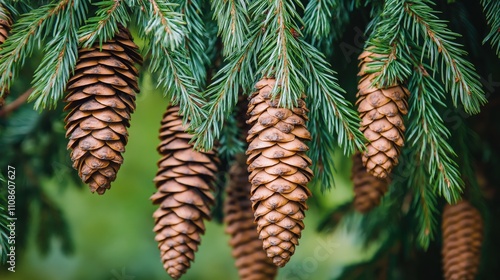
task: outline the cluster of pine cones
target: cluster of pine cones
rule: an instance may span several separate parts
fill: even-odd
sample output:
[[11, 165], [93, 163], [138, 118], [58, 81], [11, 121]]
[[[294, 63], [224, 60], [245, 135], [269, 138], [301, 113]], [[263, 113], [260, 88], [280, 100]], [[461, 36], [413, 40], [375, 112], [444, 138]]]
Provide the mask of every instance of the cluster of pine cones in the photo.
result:
[[[297, 100], [297, 107], [291, 109], [279, 108], [277, 98], [273, 99], [271, 94], [276, 82], [273, 78], [264, 78], [256, 84], [256, 91], [249, 96], [248, 111], [247, 158], [239, 154], [229, 172], [230, 178], [224, 205], [226, 232], [232, 236], [230, 242], [241, 279], [273, 279], [277, 273], [277, 266], [284, 266], [293, 254], [304, 225], [306, 201], [311, 194], [306, 186], [313, 176], [306, 143], [311, 137], [306, 127], [308, 110], [303, 99]], [[142, 64], [142, 59], [129, 31], [120, 25], [119, 30], [112, 40], [79, 50], [79, 57], [73, 77], [68, 81], [65, 111], [69, 111], [65, 120], [73, 166], [92, 192], [104, 194], [114, 180], [123, 161], [131, 115], [135, 108], [136, 95], [139, 91], [136, 64]], [[210, 209], [214, 202], [214, 184], [219, 162], [216, 151], [195, 151], [190, 143], [192, 135], [186, 132], [188, 124], [183, 124], [178, 106], [169, 106], [161, 121], [159, 152], [162, 156], [158, 163], [158, 171], [154, 181], [158, 191], [151, 197], [152, 203], [160, 205], [154, 214], [156, 236], [165, 270], [176, 280], [185, 273], [193, 260], [205, 228], [204, 221], [210, 219]], [[391, 170], [397, 164], [400, 150], [404, 143], [404, 127], [403, 117], [408, 111], [408, 90], [400, 84], [382, 88], [371, 84], [377, 73], [368, 72], [367, 63], [385, 58], [381, 55], [367, 50], [360, 55], [360, 77], [357, 106], [362, 121], [360, 128], [367, 140], [366, 151], [354, 155], [352, 173], [355, 195], [353, 207], [364, 214], [377, 206], [388, 189]], [[457, 204], [446, 206], [443, 213], [443, 266], [446, 279], [473, 279], [478, 269], [482, 235], [482, 219], [480, 214], [466, 199]], [[5, 42], [12, 22], [8, 15], [0, 20], [0, 44]], [[0, 98], [0, 108], [5, 100]]]

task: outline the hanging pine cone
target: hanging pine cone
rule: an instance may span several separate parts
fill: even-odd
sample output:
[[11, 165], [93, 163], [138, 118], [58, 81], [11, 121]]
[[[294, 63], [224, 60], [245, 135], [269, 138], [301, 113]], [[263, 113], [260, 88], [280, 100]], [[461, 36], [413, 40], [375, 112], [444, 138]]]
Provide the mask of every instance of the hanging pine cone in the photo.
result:
[[404, 134], [405, 128], [403, 120], [403, 116], [407, 114], [408, 110], [407, 100], [409, 96], [409, 91], [404, 87], [400, 85], [396, 85], [385, 88], [378, 88], [371, 85], [372, 81], [379, 74], [367, 72], [367, 63], [373, 60], [375, 57], [379, 58], [383, 55], [373, 53], [369, 51], [365, 51], [359, 56], [360, 62], [360, 72], [357, 74], [362, 77], [358, 85], [358, 91], [357, 95], [358, 99], [356, 103], [361, 120], [360, 129], [369, 142], [366, 144], [367, 150], [363, 155], [363, 164], [372, 175], [381, 178], [386, 178], [394, 166], [398, 165], [398, 158], [400, 150], [404, 143]]
[[231, 168], [229, 172], [230, 179], [227, 189], [227, 195], [224, 206], [224, 210], [225, 216], [224, 221], [227, 225], [226, 232], [231, 235], [230, 244], [233, 248], [232, 252], [233, 256], [236, 260], [236, 264], [241, 280], [257, 280], [274, 279], [277, 272], [277, 268], [267, 256], [262, 247], [264, 243], [259, 238], [251, 209], [250, 193], [251, 185], [248, 181], [248, 173], [244, 159], [238, 157], [236, 162]]
[[[1, 48], [1, 44], [3, 44], [7, 38], [9, 34], [11, 28], [12, 22], [10, 15], [4, 7], [1, 7], [0, 12], [0, 50]], [[3, 94], [0, 98], [0, 109], [4, 106], [5, 102], [5, 99], [9, 93], [7, 89], [3, 89]]]
[[74, 75], [68, 82], [67, 88], [69, 92], [65, 99], [68, 103], [64, 110], [71, 110], [66, 118], [66, 135], [69, 139], [68, 148], [72, 150], [71, 155], [73, 166], [78, 172], [83, 181], [89, 184], [90, 190], [99, 194], [104, 194], [114, 180], [123, 160], [122, 154], [125, 150], [128, 135], [127, 131], [131, 115], [135, 109], [136, 94], [139, 90], [137, 82], [138, 72], [133, 63], [142, 63], [142, 59], [135, 44], [128, 30], [120, 26], [119, 31], [112, 40], [102, 44], [102, 52], [97, 42], [90, 48], [80, 49]]
[[361, 213], [366, 213], [368, 212], [380, 204], [381, 199], [388, 190], [388, 180], [378, 178], [368, 173], [363, 165], [360, 153], [356, 153], [353, 157], [352, 176], [354, 191], [354, 208]]
[[298, 100], [298, 105], [292, 110], [278, 107], [278, 99], [271, 100], [271, 93], [276, 80], [264, 78], [256, 84], [257, 91], [251, 95], [247, 113], [251, 118], [246, 122], [252, 126], [248, 133], [247, 141], [249, 145], [247, 150], [249, 179], [252, 185], [251, 194], [252, 205], [259, 235], [263, 242], [263, 247], [266, 251], [268, 257], [273, 259], [274, 265], [283, 266], [287, 263], [294, 252], [303, 228], [304, 212], [307, 208], [306, 201], [311, 194], [306, 185], [312, 177], [311, 161], [305, 153], [309, 147], [303, 143], [311, 138], [305, 124], [308, 119], [306, 115], [308, 111], [303, 100]]
[[212, 194], [217, 168], [217, 159], [214, 151], [204, 152], [195, 151], [189, 142], [193, 136], [185, 132], [186, 127], [182, 125], [182, 118], [179, 114], [179, 106], [168, 108], [163, 117], [160, 132], [161, 142], [157, 148], [162, 157], [158, 162], [158, 171], [154, 180], [158, 191], [151, 197], [152, 203], [160, 205], [153, 215], [156, 224], [154, 228], [156, 235], [155, 239], [158, 243], [164, 268], [172, 278], [177, 279], [188, 270], [200, 243], [201, 237], [205, 230], [204, 220], [210, 220], [210, 206], [214, 204], [214, 198]]
[[480, 263], [481, 248], [483, 232], [483, 223], [481, 215], [478, 210], [471, 205], [468, 201], [463, 200], [454, 205], [446, 205], [443, 211], [442, 229], [443, 239], [443, 245], [442, 250], [444, 278], [447, 280], [471, 280], [475, 279]]

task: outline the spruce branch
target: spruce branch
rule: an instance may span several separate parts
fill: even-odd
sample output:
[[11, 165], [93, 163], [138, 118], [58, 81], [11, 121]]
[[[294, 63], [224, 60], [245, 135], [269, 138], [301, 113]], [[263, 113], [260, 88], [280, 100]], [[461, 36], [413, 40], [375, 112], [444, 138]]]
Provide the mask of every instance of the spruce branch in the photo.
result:
[[201, 8], [202, 0], [179, 0], [179, 4], [184, 14], [187, 28], [187, 36], [185, 42], [186, 49], [189, 53], [188, 63], [196, 81], [198, 88], [203, 89], [206, 83], [207, 71], [205, 65], [210, 61], [205, 51], [206, 49], [205, 39], [207, 38], [204, 22], [201, 16], [202, 15]]
[[495, 50], [498, 57], [500, 58], [500, 1], [486, 0], [481, 0], [482, 6], [483, 4], [483, 9], [486, 15], [486, 19], [488, 23], [491, 27], [491, 29], [487, 36], [483, 39], [483, 44], [489, 41], [491, 45]]
[[100, 45], [104, 42], [113, 38], [118, 31], [118, 22], [126, 27], [126, 23], [130, 20], [129, 15], [125, 5], [119, 0], [110, 0], [108, 1], [101, 1], [95, 4], [97, 6], [97, 10], [95, 16], [88, 19], [85, 24], [79, 31], [78, 37], [83, 47], [91, 47], [97, 39]]
[[78, 36], [77, 34], [79, 27], [85, 19], [87, 12], [87, 3], [84, 1], [79, 1], [69, 0], [67, 7], [62, 10], [57, 16], [55, 23], [51, 28], [54, 32], [53, 37], [44, 48], [45, 54], [34, 75], [33, 86], [34, 90], [28, 101], [36, 100], [34, 105], [35, 109], [48, 107], [55, 108], [58, 102], [63, 96], [67, 82], [75, 66], [78, 55]]
[[241, 49], [245, 42], [249, 32], [248, 26], [250, 19], [249, 20], [247, 2], [242, 0], [214, 0], [212, 3], [213, 17], [217, 20], [218, 26], [218, 31], [217, 35], [222, 37], [223, 47], [224, 45], [223, 55], [227, 56], [232, 53]]
[[358, 128], [360, 121], [358, 115], [352, 108], [350, 103], [344, 97], [345, 91], [337, 84], [335, 76], [336, 74], [320, 52], [308, 43], [301, 41], [301, 52], [305, 54], [304, 68], [304, 75], [309, 82], [307, 90], [308, 104], [310, 111], [310, 119], [315, 121], [324, 123], [324, 131], [318, 131], [318, 135], [322, 137], [327, 134], [336, 135], [338, 146], [343, 147], [344, 154], [352, 154], [356, 148], [362, 150], [364, 146], [364, 137]]
[[54, 17], [65, 10], [70, 0], [67, 0], [56, 3], [48, 4], [32, 10], [21, 17], [12, 27], [11, 34], [1, 47], [0, 54], [0, 84], [5, 86], [0, 87], [1, 93], [9, 89], [12, 82], [16, 77], [20, 69], [31, 55], [36, 46], [40, 45], [41, 38], [43, 38], [50, 33], [50, 26], [54, 26]]
[[466, 52], [461, 47], [458, 43], [454, 42], [459, 35], [448, 29], [445, 21], [439, 19], [435, 14], [435, 12], [428, 4], [433, 2], [426, 0], [410, 0], [404, 2], [404, 9], [406, 14], [404, 22], [404, 26], [409, 30], [414, 41], [419, 42], [420, 35], [424, 41], [422, 55], [426, 54], [430, 61], [430, 66], [434, 69], [439, 69], [441, 77], [447, 91], [451, 93], [452, 99], [454, 106], [458, 106], [459, 99], [465, 110], [468, 114], [475, 114], [480, 112], [480, 106], [486, 103], [486, 99], [480, 81], [479, 76], [476, 72], [473, 64], [465, 59]]
[[382, 54], [382, 57], [372, 57], [373, 61], [368, 63], [368, 73], [378, 73], [376, 77], [373, 81], [373, 85], [378, 88], [384, 88], [400, 84], [406, 80], [411, 73], [411, 66], [406, 54], [410, 52], [407, 47], [403, 28], [404, 10], [402, 1], [398, 0], [387, 0], [383, 9], [377, 20], [372, 33], [366, 43], [365, 49], [377, 54]]
[[430, 76], [421, 64], [416, 70], [409, 83], [409, 88], [412, 93], [409, 100], [410, 108], [408, 116], [410, 122], [407, 132], [407, 142], [417, 154], [420, 159], [422, 164], [425, 164], [429, 184], [433, 186], [438, 195], [442, 196], [450, 203], [454, 203], [460, 199], [464, 184], [461, 177], [457, 164], [455, 160], [456, 155], [453, 149], [447, 141], [450, 135], [449, 131], [446, 127], [436, 107], [437, 105], [444, 106], [442, 99], [444, 99], [444, 90], [440, 84], [431, 76]]
[[291, 108], [297, 104], [297, 100], [301, 98], [307, 82], [301, 70], [306, 54], [302, 54], [298, 37], [302, 36], [299, 24], [303, 25], [297, 11], [297, 7], [303, 9], [301, 2], [296, 0], [277, 0], [269, 1], [261, 0], [252, 3], [251, 14], [253, 20], [260, 23], [260, 28], [265, 31], [262, 33], [263, 41], [262, 50], [259, 55], [259, 71], [266, 77], [272, 77], [276, 79], [276, 84], [273, 90], [273, 97], [279, 96], [279, 107]]
[[241, 50], [229, 55], [226, 60], [228, 63], [216, 73], [211, 84], [207, 88], [205, 95], [208, 100], [203, 109], [207, 112], [207, 117], [196, 127], [194, 139], [195, 143], [195, 148], [200, 149], [209, 150], [213, 147], [215, 140], [219, 138], [224, 122], [233, 110], [237, 102], [240, 88], [247, 89], [252, 89], [256, 67], [255, 57], [259, 50], [261, 45], [261, 36], [260, 32], [254, 32], [252, 37], [248, 39], [248, 41]]
[[[145, 28], [146, 34], [150, 36], [154, 43], [161, 45], [169, 50], [173, 50], [182, 45], [185, 40], [185, 36], [187, 32], [183, 18], [183, 14], [173, 9], [180, 4], [171, 3], [171, 2], [160, 0], [148, 0], [144, 6], [147, 10], [146, 15], [148, 22]], [[178, 1], [183, 2], [187, 5], [187, 1]]]

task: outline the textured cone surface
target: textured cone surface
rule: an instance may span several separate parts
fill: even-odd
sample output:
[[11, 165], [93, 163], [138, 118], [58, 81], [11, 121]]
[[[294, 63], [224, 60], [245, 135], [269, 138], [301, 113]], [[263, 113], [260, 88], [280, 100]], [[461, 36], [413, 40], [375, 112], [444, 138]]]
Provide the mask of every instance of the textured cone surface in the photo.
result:
[[360, 71], [358, 74], [361, 78], [358, 85], [357, 101], [356, 103], [361, 120], [360, 129], [368, 141], [366, 145], [367, 149], [362, 158], [364, 165], [371, 174], [380, 178], [386, 178], [394, 166], [398, 165], [398, 158], [400, 150], [404, 143], [404, 134], [405, 128], [402, 117], [408, 113], [408, 105], [407, 100], [409, 96], [409, 92], [405, 87], [398, 85], [385, 88], [378, 88], [371, 85], [372, 81], [379, 73], [367, 73], [367, 63], [373, 60], [374, 57], [381, 57], [381, 55], [375, 54], [365, 50], [360, 56]]
[[185, 132], [186, 127], [182, 125], [182, 118], [179, 114], [179, 107], [169, 107], [163, 117], [160, 132], [160, 142], [158, 150], [162, 157], [158, 162], [158, 171], [154, 180], [158, 191], [151, 198], [152, 202], [160, 206], [154, 213], [156, 238], [161, 254], [161, 258], [165, 269], [172, 278], [177, 279], [188, 270], [200, 243], [201, 237], [205, 230], [204, 221], [210, 219], [210, 206], [214, 204], [213, 187], [217, 170], [217, 161], [214, 151], [204, 152], [194, 151], [189, 143], [193, 136]]
[[381, 199], [388, 190], [388, 180], [378, 178], [368, 173], [363, 165], [360, 153], [356, 153], [353, 157], [352, 176], [354, 191], [354, 208], [358, 211], [362, 213], [368, 212], [380, 204]]
[[227, 195], [224, 206], [224, 210], [225, 216], [224, 221], [227, 226], [226, 232], [231, 235], [230, 244], [233, 248], [232, 252], [233, 256], [236, 260], [236, 264], [241, 280], [261, 280], [274, 279], [277, 272], [277, 268], [273, 263], [271, 259], [267, 257], [262, 247], [264, 243], [259, 238], [254, 221], [251, 205], [250, 196], [251, 185], [248, 181], [248, 173], [244, 159], [239, 158], [231, 168], [229, 172], [230, 179], [227, 191]]
[[446, 205], [443, 211], [442, 229], [443, 239], [443, 245], [442, 250], [444, 278], [447, 280], [474, 280], [480, 264], [481, 247], [483, 235], [483, 223], [482, 218], [478, 210], [472, 206], [469, 202], [464, 200], [454, 205]]
[[[12, 21], [9, 14], [4, 14], [0, 13], [0, 49], [2, 48], [2, 44], [4, 43], [8, 36], [11, 28], [12, 22]], [[5, 102], [5, 99], [9, 93], [8, 89], [4, 89], [3, 94], [0, 98], [0, 109], [4, 106]]]
[[68, 103], [65, 109], [69, 111], [66, 120], [66, 135], [69, 139], [68, 147], [71, 151], [71, 157], [74, 167], [83, 181], [89, 185], [91, 192], [102, 194], [110, 187], [110, 183], [115, 180], [118, 171], [123, 161], [122, 154], [125, 150], [128, 136], [127, 129], [130, 125], [130, 118], [135, 108], [136, 93], [139, 92], [137, 81], [138, 72], [133, 63], [142, 63], [142, 60], [128, 30], [120, 26], [119, 31], [112, 40], [103, 43], [101, 51], [97, 42], [92, 48], [79, 49], [79, 58], [75, 68], [74, 76], [69, 79], [67, 87], [68, 94], [64, 100]]
[[253, 125], [248, 133], [247, 141], [249, 145], [247, 150], [248, 160], [249, 181], [252, 185], [251, 192], [252, 207], [260, 238], [268, 257], [272, 259], [275, 265], [284, 266], [293, 254], [304, 227], [303, 221], [307, 207], [306, 200], [311, 194], [306, 185], [312, 177], [311, 160], [304, 154], [308, 149], [304, 142], [311, 139], [305, 125], [308, 111], [303, 100], [298, 100], [297, 107], [292, 109], [278, 108], [278, 99], [271, 100], [271, 93], [275, 83], [275, 79], [268, 79], [264, 78], [256, 84], [257, 91], [250, 96], [249, 107], [247, 113], [249, 117], [248, 124]]

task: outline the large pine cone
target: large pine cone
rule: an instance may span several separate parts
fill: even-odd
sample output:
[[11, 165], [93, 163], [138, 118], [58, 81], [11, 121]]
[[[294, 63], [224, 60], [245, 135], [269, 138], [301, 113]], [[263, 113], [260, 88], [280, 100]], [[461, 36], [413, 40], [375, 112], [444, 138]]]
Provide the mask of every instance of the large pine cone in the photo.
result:
[[388, 190], [388, 183], [387, 179], [380, 179], [368, 173], [363, 165], [360, 153], [356, 153], [353, 157], [352, 176], [354, 191], [354, 208], [361, 213], [366, 213], [368, 212], [380, 204], [381, 199]]
[[177, 279], [188, 270], [200, 243], [201, 237], [205, 230], [204, 220], [210, 220], [210, 206], [214, 204], [214, 198], [212, 194], [218, 162], [214, 151], [204, 152], [192, 150], [193, 146], [189, 142], [193, 136], [185, 132], [187, 127], [182, 125], [182, 118], [179, 114], [179, 106], [168, 108], [163, 117], [160, 132], [161, 142], [157, 148], [162, 157], [158, 162], [158, 171], [154, 180], [158, 191], [151, 197], [152, 203], [160, 205], [153, 215], [156, 225], [154, 229], [161, 253], [161, 257], [165, 269], [173, 279]]
[[239, 157], [229, 172], [229, 184], [227, 190], [227, 195], [224, 206], [224, 210], [225, 216], [224, 221], [227, 225], [226, 232], [231, 235], [230, 244], [233, 248], [232, 252], [233, 256], [236, 260], [236, 264], [241, 280], [257, 280], [274, 279], [277, 272], [277, 268], [267, 256], [262, 247], [263, 243], [258, 234], [251, 208], [250, 193], [251, 185], [248, 181], [248, 173], [244, 159]]
[[307, 208], [306, 201], [311, 194], [306, 185], [312, 177], [311, 160], [305, 153], [309, 147], [303, 143], [311, 138], [305, 124], [308, 119], [306, 115], [308, 111], [303, 100], [298, 100], [298, 106], [292, 109], [278, 108], [278, 98], [272, 100], [270, 96], [276, 80], [264, 78], [256, 84], [257, 91], [250, 96], [249, 107], [247, 113], [251, 118], [246, 122], [252, 126], [248, 133], [247, 141], [249, 145], [247, 150], [249, 179], [252, 185], [251, 194], [252, 205], [259, 235], [263, 242], [263, 247], [266, 251], [268, 257], [273, 259], [274, 265], [283, 266], [287, 263], [294, 252], [304, 226], [302, 221], [305, 216], [304, 212]]
[[443, 244], [442, 251], [444, 276], [446, 280], [474, 280], [480, 264], [481, 247], [483, 235], [483, 223], [481, 215], [478, 210], [471, 205], [468, 201], [463, 200], [454, 205], [446, 205], [443, 211], [442, 229], [443, 239]]
[[114, 180], [123, 160], [122, 154], [125, 150], [128, 135], [127, 129], [130, 125], [130, 118], [135, 108], [136, 93], [140, 91], [137, 82], [138, 72], [133, 63], [142, 63], [142, 59], [134, 42], [128, 30], [120, 25], [119, 31], [112, 40], [102, 44], [102, 52], [97, 42], [90, 48], [80, 49], [74, 75], [68, 82], [67, 88], [69, 92], [65, 99], [68, 103], [64, 110], [71, 110], [66, 118], [66, 135], [69, 139], [68, 148], [72, 150], [71, 155], [73, 166], [78, 172], [83, 181], [89, 184], [90, 190], [99, 194], [104, 194]]
[[382, 55], [373, 53], [369, 51], [365, 51], [359, 56], [360, 62], [360, 72], [357, 74], [362, 77], [358, 85], [358, 91], [357, 95], [358, 99], [356, 103], [361, 120], [360, 129], [369, 142], [366, 144], [367, 150], [363, 155], [363, 163], [371, 174], [380, 178], [386, 178], [391, 171], [393, 167], [397, 165], [401, 147], [404, 145], [404, 134], [405, 128], [403, 120], [403, 116], [407, 114], [408, 110], [408, 105], [407, 100], [409, 96], [409, 91], [404, 87], [400, 85], [396, 85], [385, 88], [378, 88], [371, 85], [372, 81], [379, 74], [367, 72], [367, 63], [373, 60], [374, 57], [382, 58]]
[[[1, 48], [1, 44], [3, 44], [7, 38], [9, 34], [11, 28], [12, 22], [10, 15], [7, 10], [3, 7], [1, 7], [0, 12], [0, 50]], [[9, 93], [7, 88], [3, 90], [3, 94], [0, 97], [0, 109], [4, 106], [5, 102], [5, 99]]]

